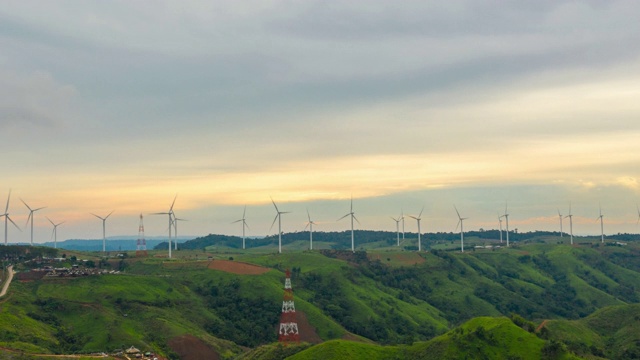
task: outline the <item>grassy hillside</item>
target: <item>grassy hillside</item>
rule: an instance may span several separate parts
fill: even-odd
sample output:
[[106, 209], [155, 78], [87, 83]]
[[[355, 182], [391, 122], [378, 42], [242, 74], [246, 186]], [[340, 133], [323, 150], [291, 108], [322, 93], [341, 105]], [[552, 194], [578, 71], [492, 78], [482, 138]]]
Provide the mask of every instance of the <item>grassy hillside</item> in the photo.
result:
[[[547, 322], [548, 331], [576, 351], [585, 354], [614, 354], [612, 347], [631, 355], [640, 332], [633, 322], [614, 321], [622, 326], [607, 328], [597, 322], [604, 315], [620, 306], [640, 302], [640, 253], [635, 246], [621, 247], [591, 245], [571, 246], [533, 242], [526, 245], [461, 253], [436, 250], [420, 253], [400, 251], [392, 247], [354, 253], [338, 250], [300, 251], [277, 254], [256, 250], [211, 253], [204, 249], [175, 251], [173, 260], [161, 259], [162, 251], [152, 251], [147, 259], [95, 259], [96, 266], [123, 270], [118, 274], [73, 278], [47, 278], [13, 283], [9, 297], [0, 301], [0, 346], [35, 353], [85, 353], [111, 350], [131, 346], [153, 350], [175, 358], [177, 349], [170, 347], [171, 340], [192, 335], [223, 358], [232, 359], [246, 350], [274, 342], [281, 309], [285, 268], [291, 268], [296, 306], [304, 333], [313, 342], [335, 340], [333, 348], [360, 346], [338, 340], [358, 338], [364, 341], [363, 352], [388, 351], [383, 345], [394, 345], [420, 358], [410, 345], [442, 335], [427, 353], [449, 354], [443, 345], [455, 337], [473, 349], [475, 341], [465, 327], [480, 328], [473, 318], [508, 316], [514, 312], [537, 322], [545, 320], [575, 320]], [[246, 275], [209, 268], [224, 261], [230, 264], [242, 262], [266, 267], [260, 274]], [[509, 328], [504, 323], [487, 323], [481, 327], [496, 332]], [[525, 342], [544, 346], [545, 342], [534, 337]], [[448, 331], [463, 324], [457, 335]], [[23, 272], [34, 263], [18, 265]], [[485, 355], [491, 357], [491, 346], [485, 348]], [[83, 253], [74, 253], [73, 258], [80, 258]]]
[[557, 320], [547, 322], [543, 332], [546, 337], [554, 338], [562, 341], [568, 345], [570, 349], [579, 354], [600, 356], [613, 359], [640, 359], [640, 304], [630, 304], [603, 308], [585, 318], [573, 321]]

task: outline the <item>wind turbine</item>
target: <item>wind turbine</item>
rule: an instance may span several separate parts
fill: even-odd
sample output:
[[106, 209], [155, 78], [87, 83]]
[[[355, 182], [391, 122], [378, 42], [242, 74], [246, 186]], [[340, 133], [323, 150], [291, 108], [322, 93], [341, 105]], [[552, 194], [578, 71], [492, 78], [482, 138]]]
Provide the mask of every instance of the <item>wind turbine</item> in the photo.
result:
[[573, 215], [571, 213], [571, 204], [570, 202], [569, 214], [565, 216], [565, 218], [569, 218], [570, 222], [570, 244], [573, 245], [573, 240], [572, 223], [572, 217]]
[[271, 227], [272, 229], [275, 222], [277, 219], [278, 221], [279, 226], [278, 231], [278, 237], [279, 241], [278, 246], [278, 252], [282, 254], [282, 239], [281, 220], [281, 216], [282, 214], [291, 213], [289, 212], [281, 212], [278, 208], [273, 199], [271, 198], [273, 204], [277, 212], [276, 216], [273, 221]]
[[355, 252], [354, 233], [354, 227], [353, 220], [355, 219], [358, 224], [360, 224], [356, 217], [355, 216], [353, 209], [353, 198], [351, 198], [350, 213], [345, 214], [345, 215], [337, 220], [338, 221], [339, 221], [348, 216], [350, 216], [351, 220], [351, 248], [352, 252]]
[[599, 215], [597, 219], [596, 220], [599, 218], [601, 227], [601, 243], [604, 243], [604, 239], [603, 222], [603, 215], [601, 210], [601, 206], [599, 206]]
[[33, 216], [34, 212], [38, 211], [47, 207], [42, 207], [34, 209], [33, 209], [22, 199], [20, 199], [25, 206], [30, 210], [25, 227], [31, 220], [31, 236], [30, 243], [32, 247], [33, 245]]
[[503, 232], [502, 227], [502, 216], [498, 216], [499, 224], [500, 243], [503, 243], [502, 230]]
[[402, 217], [396, 218], [391, 217], [391, 219], [395, 221], [396, 223], [397, 241], [397, 246], [400, 246], [400, 237], [399, 224], [402, 219]]
[[5, 217], [5, 234], [4, 243], [5, 247], [7, 245], [8, 233], [8, 221], [10, 221], [17, 229], [21, 231], [21, 230], [18, 226], [10, 217], [8, 212], [10, 196], [11, 194], [11, 190], [10, 190], [8, 195], [7, 202], [5, 210], [5, 213], [0, 215]]
[[403, 213], [403, 211], [401, 208], [401, 214], [400, 218], [402, 222], [402, 239], [404, 243], [405, 237], [405, 217]]
[[172, 234], [171, 230], [173, 223], [173, 218], [174, 216], [173, 209], [177, 196], [177, 194], [176, 194], [168, 212], [152, 213], [152, 215], [168, 215], [169, 219], [169, 225], [168, 232], [169, 230], [168, 245], [168, 250], [169, 250], [168, 254], [168, 258], [172, 258], [172, 241], [171, 243]]
[[64, 223], [64, 221], [57, 224], [55, 224], [52, 220], [47, 217], [47, 219], [53, 226], [52, 236], [54, 239], [54, 248], [57, 248], [57, 227], [62, 224]]
[[101, 217], [95, 214], [91, 213], [94, 216], [102, 220], [103, 228], [103, 252], [106, 252], [106, 221], [110, 216], [113, 212], [112, 210], [107, 216], [103, 217]]
[[464, 235], [463, 224], [463, 220], [469, 219], [467, 218], [463, 218], [461, 217], [459, 212], [455, 206], [454, 204], [454, 209], [455, 209], [459, 219], [459, 221], [456, 227], [456, 231], [458, 226], [460, 226], [461, 232], [460, 230], [461, 239], [461, 252], [464, 252], [464, 240], [463, 233]]
[[508, 248], [510, 246], [509, 237], [509, 223], [508, 219], [509, 215], [507, 209], [508, 211], [508, 206], [506, 202], [505, 205], [505, 213], [506, 214], [502, 215], [505, 219], [506, 223], [506, 243]]
[[560, 212], [559, 209], [557, 209], [559, 218], [560, 226], [560, 236], [562, 239], [563, 235], [563, 217]]
[[173, 213], [174, 234], [174, 240], [175, 238], [174, 245], [174, 250], [177, 250], [178, 242], [178, 227], [177, 225], [178, 221], [188, 221], [187, 219], [177, 218], [175, 215], [175, 213]]
[[242, 248], [245, 249], [245, 228], [249, 228], [246, 222], [245, 216], [246, 214], [246, 205], [245, 205], [242, 218], [231, 223], [235, 223], [242, 222]]
[[424, 206], [417, 217], [416, 217], [409, 215], [409, 216], [417, 221], [418, 231], [418, 250], [420, 253], [421, 249], [421, 231], [420, 227], [421, 215], [424, 209]]
[[308, 220], [307, 224], [305, 227], [305, 231], [307, 227], [309, 227], [310, 235], [310, 250], [313, 250], [313, 225], [316, 224], [316, 223], [311, 220], [310, 215], [308, 210], [307, 208]]

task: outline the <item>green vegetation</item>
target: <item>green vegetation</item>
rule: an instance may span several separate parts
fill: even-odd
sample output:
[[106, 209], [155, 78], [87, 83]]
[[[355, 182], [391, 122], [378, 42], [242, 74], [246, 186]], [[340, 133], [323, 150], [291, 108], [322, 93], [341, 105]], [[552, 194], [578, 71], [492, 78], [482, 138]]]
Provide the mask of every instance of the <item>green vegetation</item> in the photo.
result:
[[[108, 352], [133, 346], [177, 358], [177, 350], [169, 345], [172, 339], [191, 334], [226, 359], [289, 356], [294, 359], [319, 358], [386, 358], [419, 359], [444, 358], [565, 359], [575, 355], [621, 359], [639, 357], [640, 331], [640, 305], [631, 305], [640, 302], [640, 252], [635, 242], [626, 248], [585, 243], [579, 246], [558, 245], [552, 236], [526, 239], [510, 248], [473, 250], [464, 254], [436, 249], [447, 246], [447, 238], [424, 253], [398, 251], [393, 242], [378, 238], [379, 232], [373, 232], [371, 244], [386, 245], [354, 253], [328, 246], [323, 250], [276, 253], [263, 247], [243, 252], [228, 246], [218, 253], [206, 250], [221, 245], [200, 239], [174, 253], [177, 259], [154, 257], [163, 251], [154, 249], [149, 258], [139, 259], [127, 254], [109, 259], [85, 253], [65, 251], [66, 262], [56, 263], [56, 268], [83, 264], [122, 273], [72, 278], [30, 278], [26, 281], [15, 280], [7, 297], [0, 300], [0, 347], [20, 350], [30, 354], [60, 354]], [[282, 303], [284, 270], [291, 269], [297, 311], [300, 315], [303, 341], [323, 344], [281, 348], [274, 345]], [[241, 262], [265, 266], [269, 270], [259, 275], [242, 275], [208, 268], [224, 259], [229, 266]], [[28, 259], [18, 246], [17, 267], [22, 273], [41, 265], [44, 252]], [[537, 334], [535, 328], [544, 320], [548, 320]], [[478, 236], [476, 241], [489, 241]], [[324, 244], [332, 244], [328, 236]]]

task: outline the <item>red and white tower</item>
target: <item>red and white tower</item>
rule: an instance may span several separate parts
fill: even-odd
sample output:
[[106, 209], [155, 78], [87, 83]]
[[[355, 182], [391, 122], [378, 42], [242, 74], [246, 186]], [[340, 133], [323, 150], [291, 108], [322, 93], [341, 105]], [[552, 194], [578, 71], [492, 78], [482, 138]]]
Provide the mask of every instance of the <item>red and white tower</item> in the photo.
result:
[[139, 257], [143, 257], [147, 256], [146, 242], [144, 233], [143, 216], [144, 215], [140, 214], [139, 233], [137, 244], [136, 256]]
[[279, 342], [286, 344], [293, 342], [299, 342], [299, 333], [296, 318], [296, 314], [293, 296], [293, 291], [291, 285], [290, 272], [287, 268], [286, 275], [282, 311], [279, 330]]

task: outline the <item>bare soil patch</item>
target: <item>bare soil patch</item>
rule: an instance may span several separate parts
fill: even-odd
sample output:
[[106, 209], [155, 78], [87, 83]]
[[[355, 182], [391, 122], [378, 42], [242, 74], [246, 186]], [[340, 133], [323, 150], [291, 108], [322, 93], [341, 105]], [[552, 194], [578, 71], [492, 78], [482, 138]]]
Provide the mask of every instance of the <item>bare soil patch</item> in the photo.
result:
[[46, 274], [46, 272], [42, 271], [27, 271], [25, 272], [17, 272], [15, 276], [16, 280], [23, 282], [29, 281], [33, 281], [42, 279]]
[[296, 319], [300, 336], [300, 341], [305, 342], [316, 344], [320, 343], [323, 341], [319, 336], [316, 331], [315, 327], [310, 324], [307, 318], [305, 313], [300, 311], [296, 311]]
[[219, 360], [220, 356], [218, 352], [209, 345], [192, 335], [182, 335], [184, 336], [175, 337], [169, 340], [168, 345], [174, 352], [178, 354], [181, 360], [199, 360], [203, 359], [214, 360]]
[[236, 274], [245, 275], [258, 275], [263, 274], [269, 271], [271, 269], [264, 267], [247, 263], [240, 262], [227, 260], [214, 260], [209, 263], [208, 268], [227, 272]]

